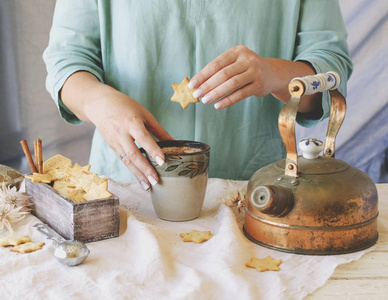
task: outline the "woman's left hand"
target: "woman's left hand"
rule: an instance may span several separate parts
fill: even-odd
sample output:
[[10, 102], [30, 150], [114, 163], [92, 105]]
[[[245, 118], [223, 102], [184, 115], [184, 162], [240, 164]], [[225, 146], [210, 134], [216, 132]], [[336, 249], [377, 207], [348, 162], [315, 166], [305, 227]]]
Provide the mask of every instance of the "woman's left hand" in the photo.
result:
[[249, 49], [245, 46], [236, 46], [223, 53], [208, 64], [192, 78], [189, 84], [189, 88], [195, 88], [194, 97], [201, 98], [203, 103], [211, 103], [217, 101], [214, 106], [217, 109], [228, 107], [252, 95], [260, 97], [276, 91], [280, 86], [270, 62]]

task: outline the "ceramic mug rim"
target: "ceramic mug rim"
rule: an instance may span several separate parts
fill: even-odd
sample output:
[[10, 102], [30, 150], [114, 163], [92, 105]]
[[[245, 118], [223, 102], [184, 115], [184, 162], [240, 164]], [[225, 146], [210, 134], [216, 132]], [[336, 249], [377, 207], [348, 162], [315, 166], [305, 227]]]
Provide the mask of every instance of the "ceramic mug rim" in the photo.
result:
[[[206, 153], [210, 151], [210, 147], [208, 144], [201, 142], [190, 140], [167, 140], [163, 141], [158, 141], [156, 142], [160, 148], [171, 147], [189, 147], [199, 149], [202, 151], [189, 153], [164, 152], [165, 155], [174, 155], [174, 154], [182, 156], [200, 155]], [[147, 152], [146, 152], [144, 148], [139, 148], [140, 151], [148, 157], [149, 156]]]
[[188, 153], [184, 153], [178, 152], [180, 153], [174, 152], [164, 152], [164, 154], [168, 155], [177, 154], [181, 156], [183, 156], [200, 155], [210, 151], [210, 147], [208, 144], [201, 142], [189, 140], [168, 140], [164, 141], [158, 141], [157, 143], [160, 148], [173, 147], [186, 147], [198, 149], [201, 149], [201, 151]]

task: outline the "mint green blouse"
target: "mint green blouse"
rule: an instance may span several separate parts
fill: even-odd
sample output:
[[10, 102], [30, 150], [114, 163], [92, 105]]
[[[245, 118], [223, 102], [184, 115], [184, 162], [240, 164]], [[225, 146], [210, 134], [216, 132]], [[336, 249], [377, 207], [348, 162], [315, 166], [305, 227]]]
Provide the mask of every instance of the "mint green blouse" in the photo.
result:
[[[191, 105], [184, 111], [179, 104], [170, 101], [173, 91], [171, 83], [180, 83], [186, 75], [190, 78], [221, 53], [236, 45], [245, 45], [263, 57], [272, 57], [290, 60], [301, 60], [309, 62], [317, 72], [337, 71], [342, 79], [341, 92], [346, 93], [346, 82], [352, 70], [346, 42], [347, 35], [337, 0], [144, 0], [140, 1], [130, 0], [57, 0], [49, 44], [43, 55], [48, 70], [47, 87], [58, 107], [61, 116], [68, 122], [75, 124], [83, 123], [60, 101], [59, 92], [66, 79], [73, 73], [80, 70], [89, 71], [101, 81], [125, 93], [145, 106], [174, 138], [199, 141], [209, 144], [211, 148], [209, 176], [228, 179], [247, 180], [258, 169], [285, 156], [285, 149], [278, 131], [278, 116], [283, 103], [270, 95], [261, 98], [250, 97], [226, 109], [216, 110], [213, 106], [200, 103]], [[90, 159], [92, 171], [116, 180], [126, 180], [134, 178], [116, 155], [107, 145], [96, 130], [94, 135]], [[328, 116], [330, 103], [328, 93], [323, 93], [323, 118]], [[299, 118], [298, 122], [305, 126], [312, 126], [316, 121]]]

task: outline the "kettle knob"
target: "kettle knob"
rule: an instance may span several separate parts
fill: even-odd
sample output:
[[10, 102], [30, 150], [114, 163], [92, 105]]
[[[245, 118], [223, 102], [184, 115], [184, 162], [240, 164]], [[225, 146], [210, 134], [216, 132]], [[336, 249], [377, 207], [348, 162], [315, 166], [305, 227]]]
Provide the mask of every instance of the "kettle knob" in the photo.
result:
[[303, 157], [307, 159], [314, 159], [318, 158], [320, 152], [322, 151], [323, 147], [323, 142], [317, 139], [313, 138], [304, 138], [306, 139], [302, 139], [299, 143], [299, 147], [302, 152]]

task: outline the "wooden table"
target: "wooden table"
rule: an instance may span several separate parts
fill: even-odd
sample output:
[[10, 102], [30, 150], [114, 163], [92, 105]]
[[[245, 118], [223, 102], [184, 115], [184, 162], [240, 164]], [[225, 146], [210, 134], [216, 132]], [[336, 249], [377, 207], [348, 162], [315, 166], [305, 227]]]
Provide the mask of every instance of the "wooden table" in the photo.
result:
[[364, 255], [360, 260], [352, 262], [348, 264], [338, 266], [334, 273], [326, 284], [311, 295], [305, 299], [388, 299], [388, 184], [377, 184], [379, 200], [379, 214], [378, 225], [379, 239], [374, 250]]

